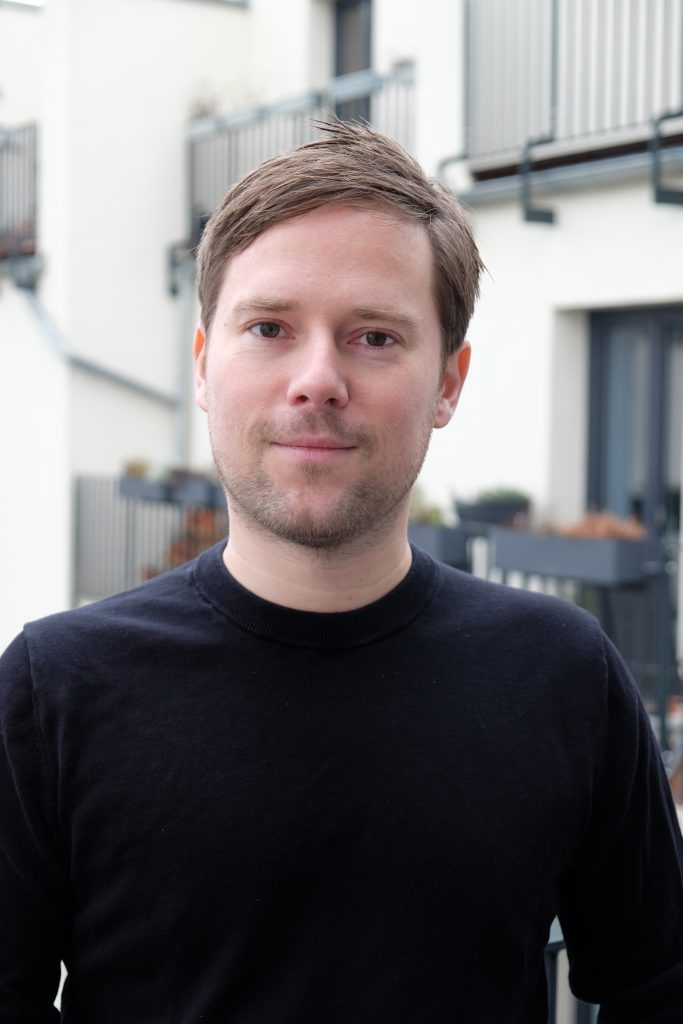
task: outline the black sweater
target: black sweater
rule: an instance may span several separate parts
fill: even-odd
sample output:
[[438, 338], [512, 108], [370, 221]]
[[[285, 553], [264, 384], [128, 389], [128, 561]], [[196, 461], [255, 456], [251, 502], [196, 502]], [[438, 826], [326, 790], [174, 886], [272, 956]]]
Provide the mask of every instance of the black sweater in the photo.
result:
[[559, 912], [571, 955], [573, 988], [583, 999], [601, 1003], [604, 1022], [666, 1024], [683, 1021], [683, 900], [681, 839], [656, 745], [629, 674], [593, 619], [567, 603], [482, 582], [416, 554], [410, 574], [394, 591], [369, 607], [347, 613], [319, 614], [289, 610], [258, 599], [229, 577], [217, 546], [189, 564], [121, 596], [28, 625], [2, 659], [0, 682], [0, 1024], [42, 1024], [59, 1018], [52, 1006], [62, 957], [69, 970], [61, 1016], [69, 1024], [479, 1024], [544, 1024], [547, 1012], [542, 954], [551, 920]]

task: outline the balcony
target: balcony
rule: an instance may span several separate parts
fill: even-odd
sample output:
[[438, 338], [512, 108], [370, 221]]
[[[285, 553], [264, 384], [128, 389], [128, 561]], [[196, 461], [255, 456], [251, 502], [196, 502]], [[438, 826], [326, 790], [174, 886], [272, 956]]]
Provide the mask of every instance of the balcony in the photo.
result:
[[11, 276], [16, 282], [25, 286], [33, 286], [38, 268], [37, 247], [37, 127], [34, 123], [8, 129], [0, 128], [0, 276]]
[[307, 94], [291, 100], [247, 110], [229, 117], [204, 119], [191, 124], [187, 141], [189, 222], [190, 240], [193, 247], [198, 242], [204, 223], [230, 186], [267, 159], [313, 139], [317, 133], [314, 122], [327, 119], [332, 113], [344, 119], [363, 118], [410, 150], [414, 143], [414, 73], [412, 65], [404, 65], [385, 77], [370, 71], [359, 72], [333, 79], [324, 90]]
[[217, 499], [216, 489], [209, 481], [189, 478], [168, 482], [148, 481], [142, 478], [80, 477], [74, 482], [74, 538], [72, 592], [72, 606], [78, 606], [134, 586], [162, 572], [182, 564], [227, 535], [228, 525], [224, 499]]
[[469, 170], [477, 183], [530, 171], [531, 163], [536, 170], [641, 154], [650, 162], [661, 202], [683, 202], [683, 190], [666, 189], [661, 181], [663, 157], [670, 165], [675, 155], [681, 169], [680, 153], [665, 152], [683, 144], [683, 0], [629, 0], [591, 0], [577, 4], [570, 0], [519, 0], [512, 5], [501, 0], [468, 0], [466, 35], [466, 156]]

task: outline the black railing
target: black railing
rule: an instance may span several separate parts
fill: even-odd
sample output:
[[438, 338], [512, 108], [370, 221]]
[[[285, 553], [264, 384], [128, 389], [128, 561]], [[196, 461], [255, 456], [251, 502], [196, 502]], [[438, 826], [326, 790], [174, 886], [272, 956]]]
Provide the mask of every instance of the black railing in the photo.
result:
[[189, 227], [191, 245], [196, 244], [206, 219], [230, 186], [265, 160], [295, 146], [312, 140], [318, 134], [314, 123], [335, 114], [345, 119], [364, 118], [409, 150], [414, 147], [414, 77], [412, 65], [404, 65], [388, 76], [381, 76], [367, 70], [332, 80], [325, 90], [307, 94], [296, 99], [253, 109], [225, 118], [214, 118], [196, 122], [190, 127], [188, 139]]
[[37, 250], [36, 238], [37, 228], [37, 128], [34, 123], [5, 130], [0, 127], [0, 268], [35, 255]]
[[[520, 162], [520, 152], [533, 140], [551, 141], [565, 157], [584, 145], [594, 148], [645, 146], [657, 117], [683, 108], [683, 0], [615, 0], [611, 3], [601, 0], [514, 0], [468, 0], [466, 37], [467, 155], [475, 172]], [[670, 133], [683, 131], [673, 123], [667, 126]]]

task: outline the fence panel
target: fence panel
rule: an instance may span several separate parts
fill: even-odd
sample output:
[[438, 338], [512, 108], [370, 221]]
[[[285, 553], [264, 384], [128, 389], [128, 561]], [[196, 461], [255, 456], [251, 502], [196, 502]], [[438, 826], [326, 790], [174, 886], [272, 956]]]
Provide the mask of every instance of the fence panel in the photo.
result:
[[37, 211], [37, 128], [35, 123], [9, 129], [0, 128], [0, 260], [13, 259], [23, 256], [33, 255], [36, 251]]
[[168, 501], [153, 501], [123, 497], [120, 492], [120, 480], [116, 478], [78, 478], [75, 483], [73, 604], [77, 605], [101, 598], [134, 586], [170, 568], [184, 563], [227, 534], [227, 513], [214, 508]]
[[600, 136], [649, 132], [652, 118], [683, 108], [683, 0], [514, 0], [469, 0], [467, 37], [468, 155], [472, 159], [518, 152], [530, 141], [547, 138], [557, 142], [600, 141]]
[[389, 76], [380, 76], [370, 72], [359, 72], [333, 80], [326, 90], [230, 117], [197, 123], [189, 130], [188, 147], [191, 240], [196, 245], [204, 221], [222, 199], [229, 187], [264, 161], [298, 145], [311, 141], [319, 134], [314, 122], [326, 120], [334, 113], [343, 119], [360, 118], [367, 120], [409, 150], [414, 146], [414, 89], [412, 66], [408, 65]]

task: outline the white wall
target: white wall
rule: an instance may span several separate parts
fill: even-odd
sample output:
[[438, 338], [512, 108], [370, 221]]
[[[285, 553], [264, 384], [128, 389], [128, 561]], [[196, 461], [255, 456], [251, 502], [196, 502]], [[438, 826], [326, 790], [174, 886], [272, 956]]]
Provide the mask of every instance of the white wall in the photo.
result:
[[44, 11], [51, 51], [46, 73], [45, 127], [57, 126], [46, 138], [43, 156], [43, 208], [47, 216], [42, 242], [49, 262], [44, 294], [46, 304], [76, 350], [163, 389], [174, 387], [177, 308], [165, 289], [166, 247], [186, 237], [184, 130], [192, 103], [203, 95], [225, 95], [250, 72], [246, 11], [235, 7], [170, 0], [52, 0]]
[[[184, 138], [188, 115], [196, 102], [234, 96], [244, 99], [244, 83], [252, 74], [248, 9], [175, 0], [51, 0], [44, 12], [47, 48], [44, 78], [43, 139], [41, 186], [41, 251], [45, 253], [47, 270], [40, 289], [41, 299], [73, 351], [167, 393], [177, 388], [180, 337], [177, 302], [168, 294], [166, 279], [167, 248], [187, 237]], [[140, 432], [148, 441], [130, 448], [131, 430], [112, 430], [112, 422], [138, 422], [139, 401], [130, 406], [125, 392], [109, 392], [107, 402], [100, 403], [96, 386], [87, 404], [92, 417], [87, 434], [76, 423], [71, 433], [73, 468], [82, 471], [93, 466], [93, 452], [99, 448], [107, 467], [137, 456], [162, 439], [156, 426]], [[161, 444], [158, 459], [167, 460], [174, 435], [171, 430]], [[84, 409], [86, 383], [78, 384], [79, 408]], [[158, 410], [151, 409], [152, 420], [158, 420]]]
[[435, 173], [440, 160], [463, 149], [463, 0], [423, 0], [419, 3], [390, 0], [375, 0], [373, 55], [376, 68], [384, 73], [397, 63], [411, 60], [416, 66], [417, 89], [416, 98], [416, 155], [429, 174]]
[[332, 0], [311, 0], [310, 14], [309, 45], [309, 71], [306, 89], [318, 89], [324, 86], [334, 74], [334, 46], [335, 42], [334, 33], [334, 5]]
[[68, 397], [68, 376], [66, 367], [42, 335], [22, 293], [6, 282], [0, 284], [0, 382], [2, 494], [0, 509], [0, 563], [4, 577], [0, 589], [0, 650], [10, 641], [26, 621], [68, 607], [70, 568], [70, 489], [66, 433]]
[[[313, 86], [311, 75], [314, 69], [316, 77], [323, 77], [326, 60], [331, 73], [333, 55], [331, 34], [328, 35], [330, 24], [323, 9], [314, 10], [319, 0], [289, 0], [285, 3], [272, 0], [250, 0], [250, 22], [253, 40], [250, 67], [251, 79], [260, 102], [270, 102], [295, 97], [308, 91]], [[324, 38], [320, 41], [314, 34], [314, 30], [326, 25]], [[330, 55], [323, 53], [330, 45]]]
[[[87, 372], [75, 369], [71, 376], [68, 443], [71, 454], [70, 463], [72, 472], [77, 475], [113, 476], [121, 473], [127, 461], [144, 461], [155, 471], [162, 471], [176, 464], [173, 449], [174, 427], [174, 410], [165, 405], [128, 391], [116, 384], [98, 378]], [[106, 429], [93, 429], [93, 424], [106, 424]]]
[[44, 33], [44, 21], [41, 10], [28, 7], [5, 6], [0, 4], [0, 126], [9, 126], [37, 120], [40, 113], [42, 96], [42, 79], [41, 68]]

